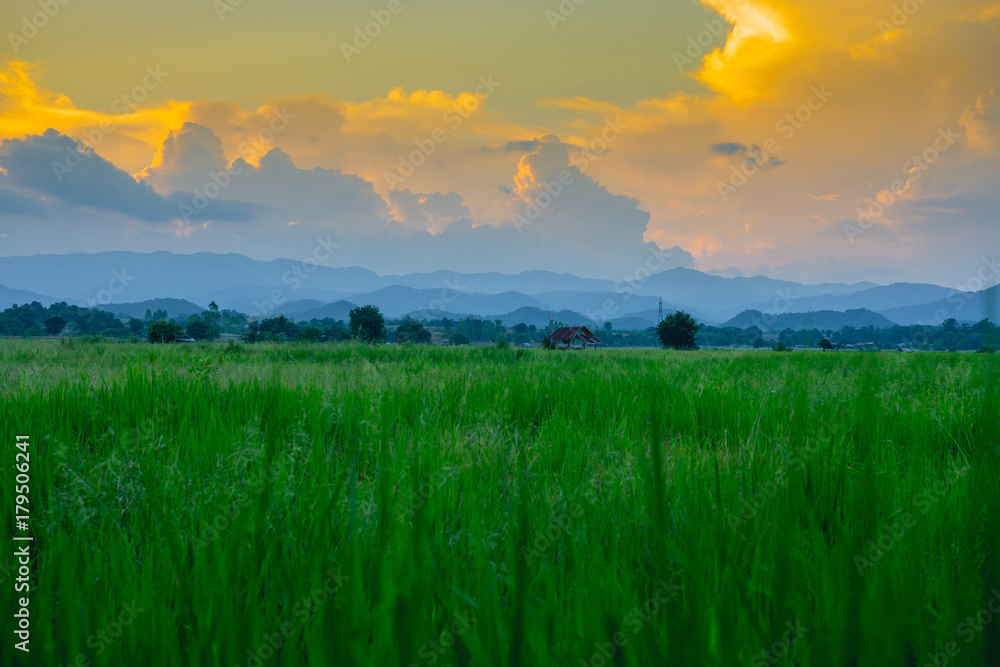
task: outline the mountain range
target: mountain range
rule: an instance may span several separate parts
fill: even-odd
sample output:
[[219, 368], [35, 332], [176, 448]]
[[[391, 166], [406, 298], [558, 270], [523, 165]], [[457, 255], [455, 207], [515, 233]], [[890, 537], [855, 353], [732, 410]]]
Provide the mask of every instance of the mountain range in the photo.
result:
[[409, 315], [425, 319], [477, 317], [544, 326], [550, 320], [599, 326], [609, 321], [618, 329], [641, 329], [656, 324], [662, 297], [664, 314], [683, 309], [707, 324], [760, 321], [775, 329], [824, 321], [833, 329], [839, 323], [862, 322], [880, 327], [896, 324], [934, 324], [950, 317], [970, 323], [986, 317], [996, 320], [999, 293], [996, 287], [978, 292], [962, 292], [933, 284], [903, 283], [881, 286], [870, 282], [806, 284], [760, 276], [728, 278], [679, 267], [636, 280], [611, 281], [544, 271], [530, 271], [517, 274], [438, 272], [383, 276], [359, 267], [326, 267], [312, 261], [279, 260], [259, 261], [236, 254], [201, 253], [186, 255], [165, 252], [141, 253], [118, 251], [92, 254], [41, 255], [0, 258], [0, 308], [36, 300], [45, 305], [60, 301], [101, 308], [122, 316], [142, 317], [146, 309], [164, 308], [172, 318], [199, 312], [214, 301], [220, 308], [241, 311], [256, 317], [283, 315], [299, 320], [330, 318], [344, 320], [355, 305], [374, 304], [392, 319]]

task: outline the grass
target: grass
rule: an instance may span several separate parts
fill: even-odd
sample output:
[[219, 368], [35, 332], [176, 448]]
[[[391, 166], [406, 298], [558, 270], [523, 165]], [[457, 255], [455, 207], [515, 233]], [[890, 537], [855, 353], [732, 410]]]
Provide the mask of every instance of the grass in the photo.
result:
[[[14, 651], [10, 633], [0, 649], [1, 664], [300, 665], [649, 665], [922, 665], [954, 643], [950, 665], [1000, 664], [1000, 615], [987, 611], [992, 594], [1000, 589], [1000, 414], [996, 362], [987, 355], [902, 354], [592, 352], [311, 345], [174, 345], [5, 341], [0, 348], [3, 442], [31, 435], [31, 522], [36, 545], [31, 594], [31, 654]], [[12, 470], [0, 486], [2, 507], [14, 505]]]

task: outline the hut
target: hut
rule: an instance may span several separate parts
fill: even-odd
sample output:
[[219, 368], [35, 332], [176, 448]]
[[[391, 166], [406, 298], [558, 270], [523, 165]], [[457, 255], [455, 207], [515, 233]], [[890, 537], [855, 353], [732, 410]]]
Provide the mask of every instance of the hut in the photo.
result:
[[552, 332], [546, 339], [557, 349], [584, 349], [590, 347], [595, 347], [602, 342], [594, 336], [584, 325], [577, 327], [561, 327]]

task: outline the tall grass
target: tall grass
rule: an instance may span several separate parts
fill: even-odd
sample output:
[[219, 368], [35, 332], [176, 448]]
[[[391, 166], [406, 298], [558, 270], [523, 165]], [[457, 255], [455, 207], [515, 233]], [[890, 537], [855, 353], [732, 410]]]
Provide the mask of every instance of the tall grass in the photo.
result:
[[[948, 664], [999, 664], [1000, 617], [968, 634], [963, 625], [1000, 589], [1000, 410], [995, 363], [988, 355], [677, 353], [646, 351], [559, 352], [338, 345], [158, 346], [101, 343], [66, 345], [11, 340], [0, 347], [3, 442], [31, 434], [33, 532], [32, 653], [15, 652], [10, 634], [0, 650], [2, 664], [73, 664], [81, 653], [93, 664], [210, 665], [448, 665], [849, 664], [922, 665], [953, 641], [960, 651]], [[144, 610], [117, 638], [98, 639], [127, 605]], [[0, 504], [13, 507], [13, 472], [3, 480]]]

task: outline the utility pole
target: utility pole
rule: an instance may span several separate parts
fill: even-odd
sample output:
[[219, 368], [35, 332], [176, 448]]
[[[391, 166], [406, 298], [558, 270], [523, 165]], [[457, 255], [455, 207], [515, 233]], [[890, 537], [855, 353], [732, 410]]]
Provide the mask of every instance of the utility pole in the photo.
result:
[[658, 324], [663, 321], [663, 301], [661, 296], [659, 299], [659, 303]]

